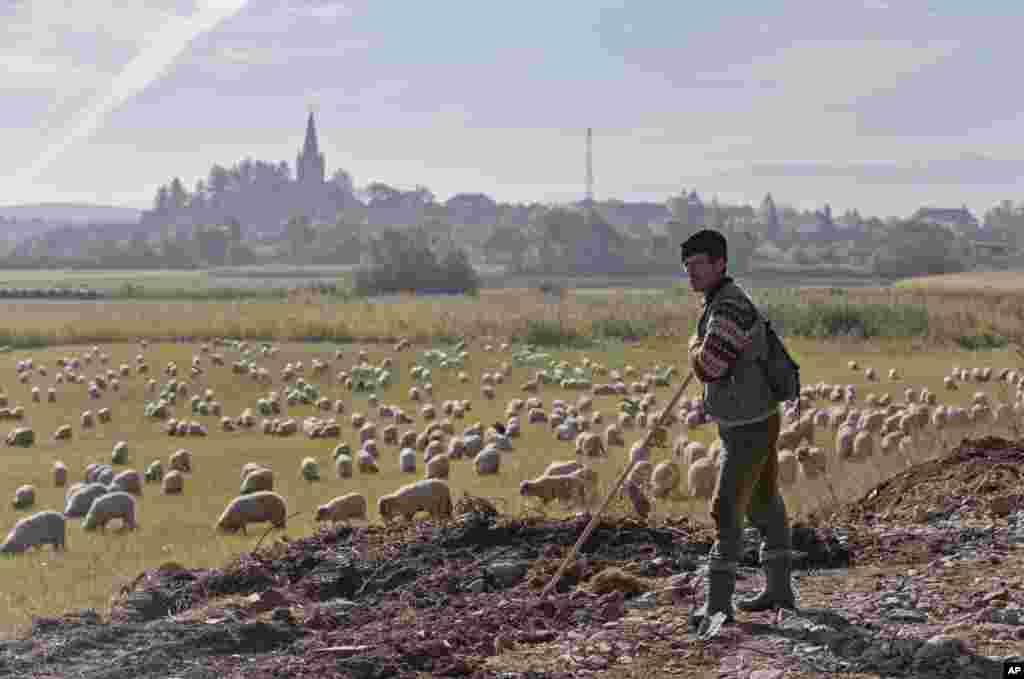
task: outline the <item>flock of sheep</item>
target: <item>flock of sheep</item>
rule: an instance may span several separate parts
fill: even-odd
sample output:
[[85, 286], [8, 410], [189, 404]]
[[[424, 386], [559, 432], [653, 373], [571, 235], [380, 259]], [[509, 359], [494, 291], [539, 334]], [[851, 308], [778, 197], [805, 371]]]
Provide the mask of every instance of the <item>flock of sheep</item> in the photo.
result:
[[[598, 477], [591, 462], [625, 445], [625, 431], [638, 430], [630, 456], [636, 463], [621, 492], [640, 516], [647, 516], [654, 500], [680, 494], [705, 499], [713, 493], [721, 452], [720, 439], [709, 446], [687, 435], [709, 423], [698, 399], [682, 400], [676, 411], [666, 414], [666, 430], [681, 429], [667, 458], [654, 465], [641, 437], [661, 417], [654, 386], [665, 386], [674, 368], [642, 372], [629, 365], [620, 372], [584, 357], [580, 366], [608, 382], [589, 385], [590, 394], [551, 400], [548, 409], [537, 393], [552, 380], [542, 371], [519, 387], [527, 397], [509, 399], [502, 420], [486, 427], [479, 421], [457, 433], [454, 422], [473, 410], [470, 400], [446, 400], [435, 406], [431, 382], [409, 388], [408, 400], [419, 406], [414, 414], [371, 395], [365, 402], [376, 417], [353, 411], [348, 418], [359, 448], [340, 442], [333, 450], [334, 473], [341, 479], [379, 473], [383, 447], [396, 446], [399, 471], [418, 476], [421, 457], [424, 477], [377, 499], [377, 511], [384, 521], [425, 512], [440, 520], [452, 516], [453, 506], [448, 480], [452, 466], [469, 458], [477, 475], [497, 474], [525, 424], [549, 428], [555, 440], [571, 442], [575, 459], [555, 461], [537, 478], [520, 480], [519, 495], [583, 508], [594, 501]], [[976, 393], [969, 408], [940, 404], [936, 393], [907, 387], [898, 403], [887, 393], [858, 396], [856, 386], [821, 383], [804, 388], [799, 402], [787, 405], [778, 445], [780, 483], [784, 489], [804, 480], [812, 481], [845, 464], [866, 462], [875, 455], [901, 455], [909, 461], [937, 450], [947, 437], [1002, 428], [1014, 434], [1024, 415], [1024, 374], [1005, 368], [995, 378], [1016, 391], [1009, 403], [994, 403], [985, 392]], [[146, 483], [159, 483], [163, 494], [182, 494], [193, 467], [192, 453], [182, 447], [169, 456], [167, 474], [157, 459], [141, 472], [127, 467], [130, 443], [119, 440], [111, 450], [110, 463], [93, 462], [85, 467], [82, 481], [67, 487], [69, 469], [60, 460], [53, 463], [53, 484], [66, 488], [64, 512], [40, 511], [17, 522], [0, 546], [0, 552], [18, 553], [45, 544], [64, 549], [67, 519], [81, 518], [83, 531], [102, 530], [115, 518], [128, 530], [137, 528], [136, 505]], [[302, 433], [309, 438], [340, 438], [349, 404], [324, 397], [303, 377], [307, 368], [299, 361], [285, 365], [279, 377], [285, 388], [270, 393], [235, 417], [225, 416], [210, 388], [187, 401], [193, 414], [219, 416], [221, 430], [286, 437]], [[275, 472], [267, 464], [244, 464], [239, 495], [228, 503], [214, 527], [223, 533], [246, 532], [247, 525], [265, 523], [284, 529], [288, 516], [286, 500], [274, 490]], [[110, 368], [110, 357], [96, 348], [55, 361], [54, 383], [85, 385], [90, 400], [120, 388], [120, 380], [149, 375], [143, 340], [134, 364]], [[173, 361], [163, 367], [165, 386], [149, 377], [145, 391], [159, 397], [146, 405], [146, 415], [159, 420], [169, 436], [207, 435], [207, 426], [196, 420], [170, 417], [191, 390]], [[246, 356], [275, 357], [278, 348], [219, 339], [201, 346], [188, 371], [191, 378], [228, 365], [220, 349], [234, 349]], [[344, 521], [368, 519], [366, 495], [351, 491], [315, 509], [316, 521]], [[993, 380], [992, 368], [954, 368], [943, 384], [951, 392], [971, 382], [984, 383]], [[232, 363], [231, 376], [273, 386], [273, 375], [253, 360]], [[487, 401], [496, 399], [495, 387], [511, 377], [512, 366], [504, 361], [499, 369], [481, 374], [480, 395]], [[46, 367], [26, 358], [16, 362], [16, 376], [23, 385], [48, 374]], [[357, 387], [353, 377], [371, 369], [366, 352], [359, 352], [357, 366], [337, 373], [338, 381], [351, 391]], [[592, 399], [602, 395], [622, 396], [619, 411], [608, 423]], [[80, 426], [83, 430], [113, 419], [110, 408], [81, 412]], [[34, 446], [35, 432], [29, 427], [16, 427], [7, 437], [8, 446]], [[15, 491], [14, 508], [24, 510], [34, 507], [36, 488], [26, 484]], [[321, 479], [317, 459], [308, 456], [300, 461], [298, 475], [311, 482]], [[310, 404], [325, 417], [280, 418], [286, 407]], [[8, 397], [0, 393], [0, 419], [22, 420], [25, 408], [8, 404]], [[310, 379], [325, 377], [330, 369], [328, 361], [311, 360]], [[52, 438], [68, 441], [74, 436], [71, 425], [61, 425]], [[382, 375], [395, 367], [390, 357], [374, 368]], [[31, 388], [32, 403], [42, 403], [43, 394], [37, 386]], [[579, 381], [555, 384], [569, 391], [581, 389]], [[484, 346], [485, 351], [508, 352], [508, 344]], [[57, 402], [56, 387], [46, 389], [46, 402]], [[417, 417], [425, 426], [399, 432], [399, 425], [415, 425]], [[101, 369], [89, 380], [84, 371], [95, 363]], [[879, 379], [870, 366], [863, 374], [869, 383]], [[405, 339], [393, 347], [396, 353], [412, 347]], [[833, 445], [816, 445], [824, 431]], [[459, 383], [469, 382], [468, 372], [458, 372]], [[899, 381], [899, 371], [892, 369], [888, 378]]]

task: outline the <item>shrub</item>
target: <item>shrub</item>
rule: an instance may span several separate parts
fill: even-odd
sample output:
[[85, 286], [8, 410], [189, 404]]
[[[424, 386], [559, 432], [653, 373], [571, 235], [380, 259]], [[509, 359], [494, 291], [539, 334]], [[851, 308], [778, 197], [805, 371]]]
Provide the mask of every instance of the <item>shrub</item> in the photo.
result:
[[956, 343], [961, 347], [968, 350], [986, 350], [1002, 348], [1008, 345], [1009, 342], [1007, 338], [989, 332], [979, 333], [980, 334], [961, 336], [956, 338]]

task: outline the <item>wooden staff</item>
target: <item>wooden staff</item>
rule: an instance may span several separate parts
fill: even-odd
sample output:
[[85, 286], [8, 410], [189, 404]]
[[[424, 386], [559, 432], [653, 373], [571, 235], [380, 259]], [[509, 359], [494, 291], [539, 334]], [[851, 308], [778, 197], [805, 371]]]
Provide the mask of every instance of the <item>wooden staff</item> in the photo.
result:
[[[601, 515], [606, 509], [634, 467], [634, 462], [631, 458], [625, 469], [599, 509], [593, 516], [578, 540], [565, 558], [556, 572], [541, 592], [540, 599], [544, 599], [555, 586], [570, 562], [573, 560], [578, 550], [587, 540], [595, 528]], [[649, 430], [643, 441], [643, 446], [647, 447], [654, 432], [661, 428], [694, 377], [692, 370], [686, 377], [679, 389], [665, 409], [663, 409], [654, 427]]]

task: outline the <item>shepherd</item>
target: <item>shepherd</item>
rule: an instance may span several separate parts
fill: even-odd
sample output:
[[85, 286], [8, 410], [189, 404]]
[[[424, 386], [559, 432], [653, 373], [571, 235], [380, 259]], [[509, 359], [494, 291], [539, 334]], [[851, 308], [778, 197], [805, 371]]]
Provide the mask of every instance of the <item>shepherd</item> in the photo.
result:
[[780, 403], [761, 362], [770, 348], [765, 320], [745, 291], [727, 273], [727, 241], [722, 233], [707, 228], [694, 234], [681, 245], [681, 259], [693, 290], [704, 294], [703, 312], [688, 347], [689, 361], [695, 375], [703, 384], [703, 406], [705, 414], [717, 424], [723, 448], [710, 510], [716, 529], [716, 539], [709, 556], [705, 604], [691, 613], [690, 624], [703, 636], [711, 624], [712, 615], [724, 613], [726, 624], [735, 622], [733, 603], [737, 567], [741, 553], [744, 515], [761, 532], [760, 559], [766, 578], [766, 588], [754, 598], [738, 602], [739, 609], [751, 612], [797, 607], [791, 581], [792, 557], [792, 537], [784, 501], [779, 491], [777, 442], [781, 425]]

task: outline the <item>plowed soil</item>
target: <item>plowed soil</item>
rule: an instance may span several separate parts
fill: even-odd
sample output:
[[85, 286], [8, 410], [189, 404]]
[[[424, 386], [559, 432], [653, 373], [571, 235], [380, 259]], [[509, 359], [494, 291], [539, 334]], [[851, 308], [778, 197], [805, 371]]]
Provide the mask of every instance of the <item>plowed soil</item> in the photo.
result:
[[[139, 576], [131, 587], [117, 593], [109, 617], [85, 610], [56, 618], [37, 619], [28, 638], [0, 643], [0, 677], [168, 678], [269, 677], [440, 677], [717, 676], [770, 679], [786, 676], [996, 676], [1001, 664], [987, 655], [1024, 655], [1024, 627], [984, 623], [977, 617], [994, 606], [1007, 610], [1024, 606], [1023, 553], [1007, 543], [1006, 517], [1022, 506], [1023, 443], [990, 438], [965, 442], [946, 458], [908, 469], [840, 512], [793, 527], [802, 612], [795, 614], [744, 614], [715, 641], [699, 643], [687, 629], [686, 615], [702, 594], [698, 560], [710, 549], [713, 536], [708, 528], [682, 519], [655, 526], [623, 518], [602, 520], [547, 599], [538, 596], [590, 519], [585, 515], [562, 521], [504, 517], [484, 501], [467, 497], [459, 501], [454, 522], [326, 529], [303, 540], [276, 541], [217, 570], [194, 570], [173, 562]], [[889, 658], [864, 675], [870, 635], [897, 634], [875, 605], [881, 591], [910, 582], [928, 617], [924, 623], [900, 624], [900, 639], [929, 638], [940, 632], [962, 635], [964, 659], [945, 668]], [[848, 636], [823, 655], [837, 658], [829, 670], [800, 661], [790, 648], [805, 608]], [[747, 545], [738, 595], [760, 588], [756, 545]], [[974, 544], [974, 560], [939, 568], [937, 558]], [[957, 529], [936, 524], [953, 515], [962, 523]]]

